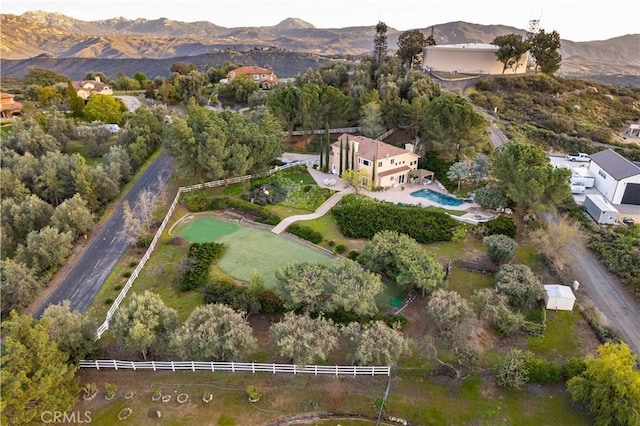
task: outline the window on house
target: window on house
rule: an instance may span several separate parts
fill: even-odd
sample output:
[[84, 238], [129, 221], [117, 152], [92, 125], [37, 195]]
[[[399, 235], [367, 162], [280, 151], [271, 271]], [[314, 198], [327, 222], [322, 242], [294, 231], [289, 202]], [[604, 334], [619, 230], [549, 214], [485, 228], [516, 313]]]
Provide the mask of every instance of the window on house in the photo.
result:
[[370, 161], [362, 158], [359, 158], [359, 164], [366, 166], [370, 166]]
[[391, 176], [390, 179], [392, 182], [394, 180], [394, 176]]
[[607, 177], [606, 173], [605, 173], [601, 170], [599, 170], [598, 173], [603, 179], [606, 179]]
[[254, 80], [258, 80], [259, 79], [259, 75], [256, 74], [252, 77], [254, 77]]
[[262, 78], [267, 78], [267, 74], [262, 74]]
[[394, 165], [395, 161], [394, 159], [391, 159], [390, 162], [391, 165]]
[[381, 160], [379, 163], [378, 161], [378, 167], [382, 167], [382, 163], [383, 164]]

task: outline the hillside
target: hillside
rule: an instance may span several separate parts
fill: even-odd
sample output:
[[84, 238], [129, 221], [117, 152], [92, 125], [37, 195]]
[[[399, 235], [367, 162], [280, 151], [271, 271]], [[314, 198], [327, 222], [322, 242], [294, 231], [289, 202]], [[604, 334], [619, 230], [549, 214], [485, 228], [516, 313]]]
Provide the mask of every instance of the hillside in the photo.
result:
[[[307, 22], [294, 18], [287, 18], [275, 26], [227, 28], [203, 21], [188, 23], [162, 18], [152, 20], [115, 18], [107, 20], [87, 22], [59, 14], [34, 11], [20, 15], [0, 14], [0, 50], [3, 60], [3, 75], [19, 77], [24, 74], [26, 66], [44, 66], [49, 61], [33, 60], [41, 55], [53, 58], [81, 58], [80, 63], [64, 62], [74, 69], [87, 69], [80, 64], [94, 64], [88, 59], [155, 59], [162, 60], [192, 57], [231, 50], [242, 52], [264, 49], [301, 52], [324, 56], [344, 56], [368, 54], [373, 48], [374, 26], [339, 28], [316, 28]], [[640, 33], [602, 41], [584, 42], [562, 41], [563, 64], [559, 74], [640, 74], [640, 57], [637, 49], [640, 44]], [[489, 43], [498, 35], [510, 33], [525, 34], [524, 30], [502, 25], [482, 25], [457, 21], [433, 25], [435, 38], [438, 44], [477, 42]], [[393, 52], [401, 32], [389, 27], [388, 34], [388, 46]], [[295, 75], [294, 66], [291, 70], [282, 69], [278, 72], [284, 76]], [[117, 62], [105, 66], [111, 69], [128, 62]], [[420, 29], [427, 35], [431, 32], [431, 24]], [[21, 64], [12, 61], [28, 59], [32, 62]], [[108, 62], [96, 62], [96, 67]], [[128, 67], [120, 71], [129, 74]], [[156, 68], [166, 69], [163, 64]], [[201, 59], [187, 61], [195, 63]], [[256, 65], [267, 65], [257, 61]]]

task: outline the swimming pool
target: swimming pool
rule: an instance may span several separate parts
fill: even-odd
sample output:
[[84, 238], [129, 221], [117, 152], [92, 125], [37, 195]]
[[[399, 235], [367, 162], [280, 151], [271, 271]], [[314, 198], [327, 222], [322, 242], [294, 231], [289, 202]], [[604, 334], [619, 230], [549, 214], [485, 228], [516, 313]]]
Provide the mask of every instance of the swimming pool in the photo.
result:
[[409, 194], [415, 197], [424, 198], [442, 205], [449, 206], [459, 206], [465, 202], [460, 199], [428, 189], [422, 189]]

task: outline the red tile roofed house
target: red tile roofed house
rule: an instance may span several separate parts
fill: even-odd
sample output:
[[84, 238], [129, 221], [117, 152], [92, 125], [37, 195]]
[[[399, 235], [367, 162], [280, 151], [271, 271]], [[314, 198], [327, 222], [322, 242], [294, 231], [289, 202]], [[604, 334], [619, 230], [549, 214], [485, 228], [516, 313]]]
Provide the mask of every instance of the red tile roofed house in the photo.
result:
[[92, 94], [113, 95], [113, 91], [110, 86], [105, 83], [101, 82], [99, 77], [95, 77], [95, 80], [90, 80], [76, 81], [72, 82], [73, 87], [75, 88], [79, 97], [86, 101]]
[[236, 77], [243, 75], [259, 83], [260, 87], [263, 89], [270, 89], [273, 85], [279, 81], [278, 77], [276, 76], [274, 72], [265, 68], [258, 67], [254, 66], [243, 66], [228, 72], [227, 77], [229, 80], [233, 80]]
[[14, 114], [17, 114], [21, 112], [23, 107], [22, 103], [18, 102], [14, 100], [14, 95], [7, 93], [0, 93], [0, 118], [12, 118]]
[[[353, 167], [355, 171], [365, 170], [370, 178], [364, 180], [363, 184], [367, 186], [380, 187], [391, 187], [408, 182], [410, 173], [418, 168], [419, 155], [413, 153], [413, 145], [407, 143], [405, 149], [362, 136], [343, 134], [331, 146], [329, 164], [331, 173], [339, 174], [340, 152], [341, 142], [343, 147], [343, 171], [351, 169], [351, 158], [353, 152]], [[347, 143], [349, 147], [349, 153], [347, 158]]]

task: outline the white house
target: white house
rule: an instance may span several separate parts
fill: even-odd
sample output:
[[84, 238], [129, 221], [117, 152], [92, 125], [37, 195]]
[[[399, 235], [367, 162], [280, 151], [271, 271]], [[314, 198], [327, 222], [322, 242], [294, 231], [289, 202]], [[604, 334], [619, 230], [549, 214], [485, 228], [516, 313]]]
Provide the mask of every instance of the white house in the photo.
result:
[[561, 310], [572, 311], [576, 298], [569, 286], [557, 285], [544, 285], [545, 291], [545, 300], [547, 309]]
[[595, 177], [595, 187], [607, 200], [613, 204], [627, 204], [640, 205], [640, 166], [626, 159], [611, 149], [608, 149], [592, 155], [589, 167], [589, 173]]
[[[428, 70], [439, 71], [453, 73], [482, 74], [491, 74], [496, 75], [503, 74], [503, 65], [497, 58], [495, 54], [499, 48], [498, 45], [477, 43], [467, 43], [463, 44], [455, 44], [428, 46], [423, 49], [423, 69]], [[504, 71], [505, 74], [522, 74], [526, 72], [526, 67], [528, 59], [528, 51], [520, 57], [517, 68], [511, 68]]]

